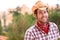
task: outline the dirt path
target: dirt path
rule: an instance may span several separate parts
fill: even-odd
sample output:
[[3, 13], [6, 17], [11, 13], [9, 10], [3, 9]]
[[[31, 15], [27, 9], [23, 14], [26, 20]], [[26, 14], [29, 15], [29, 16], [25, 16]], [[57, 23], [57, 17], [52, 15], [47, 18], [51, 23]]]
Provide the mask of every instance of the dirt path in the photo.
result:
[[0, 40], [7, 40], [9, 38], [5, 36], [0, 36]]

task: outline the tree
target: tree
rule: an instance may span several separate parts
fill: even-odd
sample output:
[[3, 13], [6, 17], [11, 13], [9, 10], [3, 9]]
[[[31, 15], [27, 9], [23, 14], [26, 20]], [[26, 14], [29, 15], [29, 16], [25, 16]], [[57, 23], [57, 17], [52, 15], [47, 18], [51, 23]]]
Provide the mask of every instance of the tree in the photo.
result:
[[2, 30], [1, 19], [0, 22], [0, 36], [2, 34]]
[[51, 21], [57, 24], [60, 31], [60, 12], [59, 14], [56, 10], [55, 12], [50, 14], [49, 17], [49, 21]]

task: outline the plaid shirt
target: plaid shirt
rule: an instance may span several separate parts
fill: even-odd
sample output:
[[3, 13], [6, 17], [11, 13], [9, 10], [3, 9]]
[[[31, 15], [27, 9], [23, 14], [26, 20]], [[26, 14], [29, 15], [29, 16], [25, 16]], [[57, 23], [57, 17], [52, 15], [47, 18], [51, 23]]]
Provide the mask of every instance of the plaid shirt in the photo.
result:
[[44, 33], [43, 30], [39, 30], [36, 25], [34, 25], [27, 30], [25, 34], [24, 40], [58, 40], [59, 35], [59, 31], [57, 25], [55, 23], [49, 22], [49, 30], [48, 34]]

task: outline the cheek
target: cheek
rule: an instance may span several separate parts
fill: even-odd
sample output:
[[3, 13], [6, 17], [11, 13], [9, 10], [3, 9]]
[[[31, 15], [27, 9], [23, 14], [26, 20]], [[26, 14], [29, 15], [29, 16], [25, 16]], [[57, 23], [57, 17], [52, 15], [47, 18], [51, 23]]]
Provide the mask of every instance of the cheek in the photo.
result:
[[42, 15], [38, 15], [37, 18], [40, 19], [42, 18]]
[[41, 17], [44, 18], [48, 18], [48, 13], [46, 13]]
[[48, 14], [46, 14], [46, 18], [48, 18]]

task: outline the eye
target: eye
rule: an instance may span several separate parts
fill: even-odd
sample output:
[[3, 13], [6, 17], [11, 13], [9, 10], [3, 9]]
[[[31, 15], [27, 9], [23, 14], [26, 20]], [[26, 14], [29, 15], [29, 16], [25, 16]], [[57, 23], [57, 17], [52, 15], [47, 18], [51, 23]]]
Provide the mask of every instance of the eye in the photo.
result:
[[46, 11], [43, 12], [46, 13]]
[[44, 11], [44, 13], [47, 13], [47, 11]]

